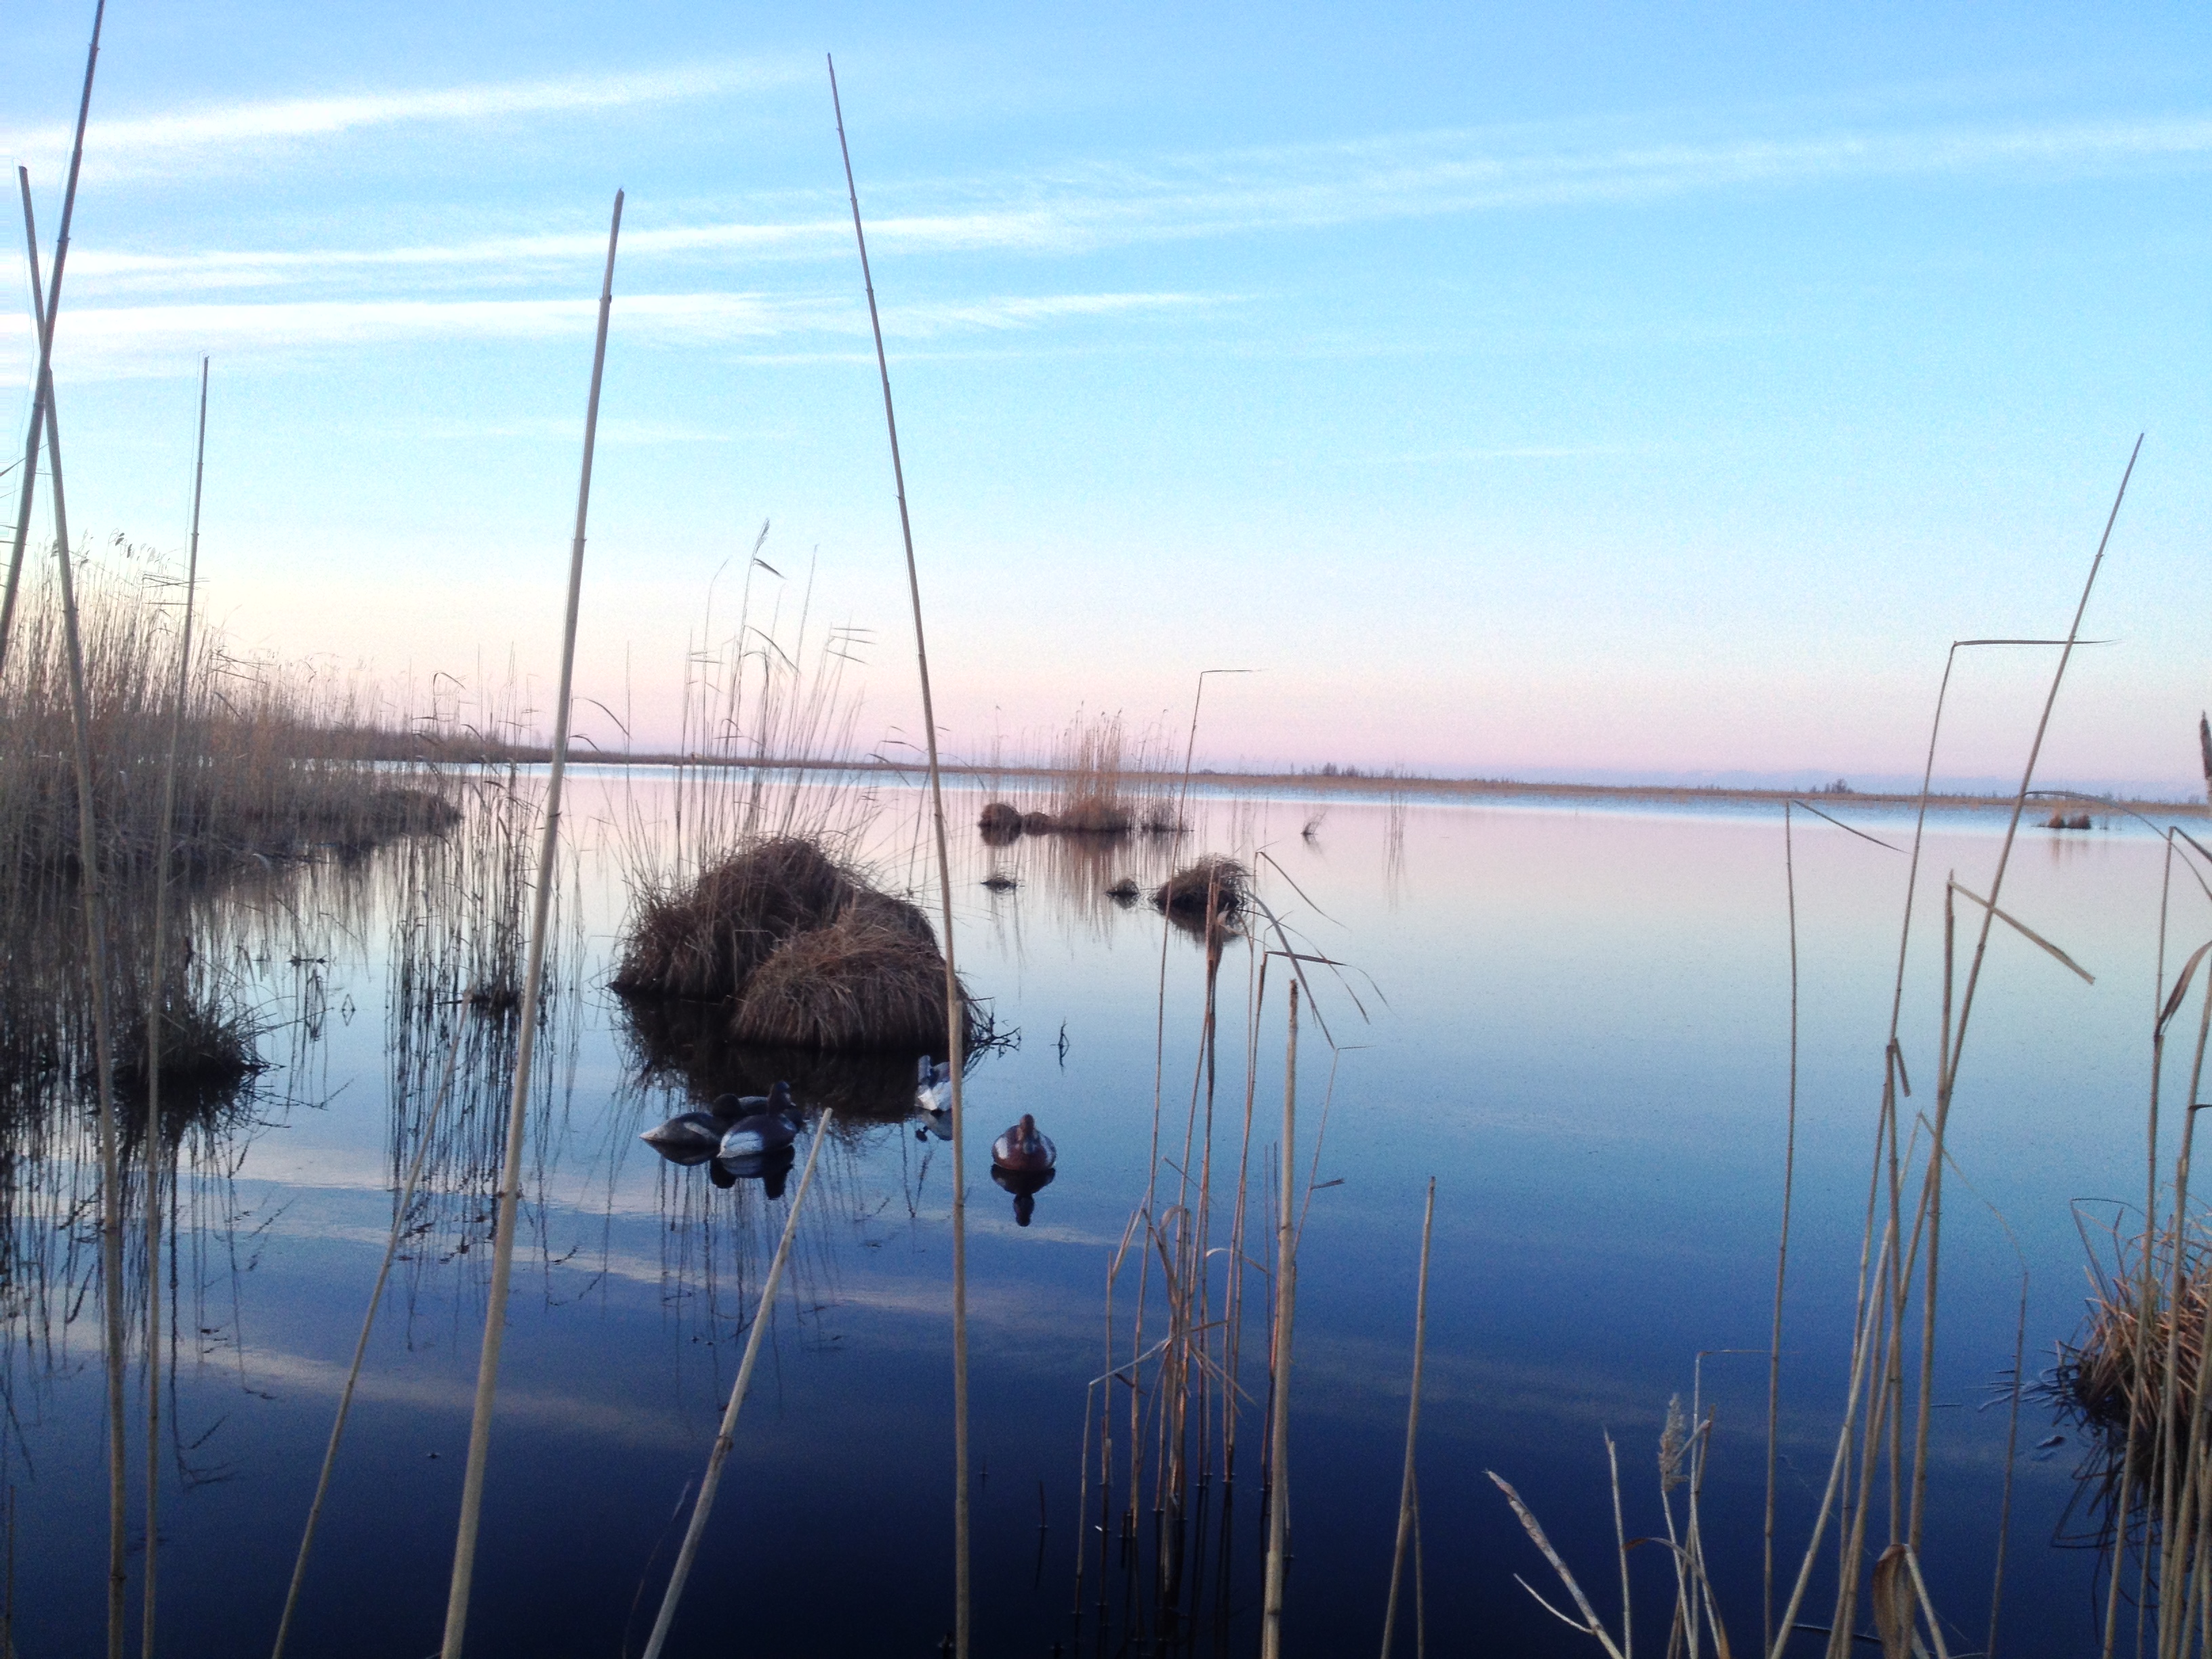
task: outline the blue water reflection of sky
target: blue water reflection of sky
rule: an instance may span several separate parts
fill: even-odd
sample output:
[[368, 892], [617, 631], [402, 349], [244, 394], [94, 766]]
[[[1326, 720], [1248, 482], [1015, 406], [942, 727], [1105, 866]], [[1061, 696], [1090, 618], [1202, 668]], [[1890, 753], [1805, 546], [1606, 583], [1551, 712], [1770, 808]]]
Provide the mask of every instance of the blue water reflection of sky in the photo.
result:
[[[1319, 1013], [1341, 1048], [1302, 1260], [1293, 1401], [1291, 1651], [1334, 1654], [1375, 1640], [1390, 1559], [1424, 1183], [1438, 1188], [1422, 1467], [1427, 1623], [1443, 1645], [1501, 1652], [1581, 1651], [1511, 1581], [1542, 1568], [1483, 1471], [1510, 1478], [1608, 1608], [1614, 1599], [1602, 1432], [1620, 1441], [1632, 1532], [1658, 1528], [1652, 1451], [1670, 1394], [1689, 1392], [1697, 1354], [1719, 1420], [1704, 1509], [1726, 1613], [1741, 1646], [1757, 1633], [1765, 1381], [1789, 1066], [1788, 917], [1779, 811], [1335, 804], [1307, 840], [1307, 804], [1209, 801], [1194, 838], [1210, 849], [1265, 852], [1263, 890], [1306, 947], [1348, 964], [1341, 980], [1314, 969]], [[505, 1364], [471, 1647], [480, 1653], [611, 1653], [641, 1640], [784, 1207], [660, 1163], [635, 1136], [682, 1103], [631, 1078], [604, 974], [625, 892], [586, 810], [570, 899], [581, 980], [554, 1024]], [[1024, 1231], [980, 1166], [971, 1171], [978, 1653], [1043, 1653], [1068, 1638], [1085, 1384], [1103, 1369], [1105, 1267], [1146, 1185], [1161, 936], [1153, 914], [1106, 908], [1044, 842], [990, 853], [963, 830], [956, 869], [963, 971], [1023, 1041], [976, 1068], [967, 1098], [984, 1130], [1030, 1111], [1059, 1144], [1061, 1172]], [[886, 1124], [854, 1127], [826, 1155], [677, 1640], [684, 1652], [927, 1653], [950, 1622], [951, 1462], [947, 1150]], [[2161, 848], [2146, 834], [2032, 831], [2015, 849], [2004, 902], [2097, 975], [2089, 987], [2003, 929], [1992, 940], [1952, 1125], [1960, 1182], [1947, 1210], [1929, 1571], [1939, 1602], [1979, 1646], [1995, 1537], [2005, 1413], [1983, 1407], [2011, 1362], [2020, 1265], [1995, 1206], [2026, 1255], [2031, 1371], [2075, 1326], [2083, 1285], [2075, 1200], [2139, 1200]], [[186, 1304], [163, 1526], [162, 1650], [179, 1656], [249, 1650], [272, 1633], [321, 1446], [389, 1215], [388, 927], [380, 918], [332, 941], [320, 1043], [202, 1191], [231, 1221], [189, 1237], [179, 1265]], [[1802, 1024], [1796, 1218], [1785, 1336], [1782, 1538], [1792, 1566], [1833, 1446], [1905, 859], [1802, 817], [1795, 840]], [[332, 1655], [427, 1652], [443, 1609], [489, 1252], [438, 1232], [395, 1274], [309, 1582], [297, 1650]], [[26, 1652], [82, 1650], [97, 1638], [104, 1489], [96, 1328], [79, 1316], [51, 1374], [16, 1352], [19, 1640]], [[2045, 1415], [2028, 1408], [2005, 1616], [2021, 1650], [2072, 1650], [2089, 1626], [2090, 1556], [2051, 1550], [2080, 1449], [2030, 1462]], [[1902, 1030], [1918, 1109], [1931, 1107], [1942, 876], [1985, 890], [2002, 819], [1949, 814], [1931, 822]], [[1180, 934], [1167, 941], [1164, 1138], [1179, 1163], [1199, 1026], [1200, 953]], [[1245, 957], [1228, 956], [1214, 1158], [1233, 1164], [1243, 1112]], [[1259, 1042], [1251, 1203], [1260, 1237], [1282, 1093], [1279, 963]], [[1256, 1479], [1236, 1492], [1237, 1648], [1249, 1647], [1260, 1544]], [[1302, 1046], [1300, 1164], [1311, 1156], [1332, 1057], [1311, 1022]], [[908, 867], [916, 802], [888, 793], [875, 837], [887, 867]], [[2212, 933], [2212, 908], [2196, 890], [2176, 903], [2178, 953]], [[1141, 847], [1097, 864], [1085, 883], [1166, 855]], [[1638, 1561], [1658, 1619], [1664, 1564]], [[1910, 820], [1854, 817], [1901, 845]], [[1022, 882], [1000, 896], [979, 884], [994, 865]]]

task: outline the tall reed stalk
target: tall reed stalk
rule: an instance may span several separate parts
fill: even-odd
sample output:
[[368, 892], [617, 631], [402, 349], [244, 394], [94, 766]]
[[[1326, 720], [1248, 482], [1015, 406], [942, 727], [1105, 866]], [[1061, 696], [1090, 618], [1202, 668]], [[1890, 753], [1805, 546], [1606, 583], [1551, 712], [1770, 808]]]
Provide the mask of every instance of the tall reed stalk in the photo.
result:
[[501, 1174], [494, 1261], [442, 1647], [443, 1659], [460, 1659], [466, 1624], [519, 1212], [522, 1150], [536, 1035], [538, 1031], [551, 899], [557, 880], [560, 810], [570, 737], [574, 663], [592, 463], [612, 297], [611, 287], [623, 202], [620, 190], [615, 194], [597, 325], [567, 596], [561, 671], [526, 975], [519, 1018], [520, 1030]]
[[1772, 1606], [1778, 1420], [1779, 1377], [1784, 1290], [1793, 1202], [1799, 1049], [1799, 972], [1791, 805], [1784, 802], [1785, 873], [1790, 975], [1790, 1044], [1784, 1173], [1769, 1358], [1765, 1513], [1763, 1528], [1763, 1648], [1772, 1648], [1774, 1641]]
[[955, 1382], [955, 1642], [957, 1659], [968, 1659], [970, 1638], [970, 1520], [966, 1273], [963, 1067], [964, 1022], [955, 958], [950, 864], [939, 756], [918, 576], [887, 360], [832, 58], [826, 56], [836, 119], [878, 366], [914, 621], [941, 908], [951, 1102], [954, 1379]]
[[1418, 1291], [1413, 1359], [1401, 1503], [1380, 1659], [1390, 1659], [1404, 1558], [1414, 1522], [1416, 1499], [1416, 1442], [1420, 1406], [1431, 1248], [1434, 1211], [1435, 1178], [1431, 1176], [1427, 1186]]
[[2143, 440], [2139, 434], [2126, 466], [2045, 699], [1980, 921], [1949, 1045], [1948, 1063], [1939, 1078], [1933, 1139], [1924, 1190], [1929, 1239], [1922, 1306], [1923, 1327], [1918, 1407], [1915, 1432], [1911, 1516], [1906, 1542], [1916, 1555], [1920, 1547], [1923, 1518], [1937, 1304], [1942, 1152], [1962, 1053], [1990, 933], [2002, 900], [2003, 883], [2051, 719]]
[[1292, 1204], [1295, 1156], [1297, 1023], [1300, 987], [1294, 977], [1289, 993], [1278, 1225], [1276, 1315], [1271, 1365], [1273, 1381], [1270, 1459], [1272, 1479], [1262, 1608], [1261, 1659], [1280, 1659], [1288, 1523], [1287, 1455], [1289, 1389], [1296, 1275], [1296, 1219]]
[[773, 1308], [821, 1148], [830, 1133], [835, 1113], [825, 1109], [815, 1127], [808, 1156], [757, 1304], [742, 1359], [699, 1489], [690, 1522], [642, 1659], [659, 1659], [707, 1524]]
[[204, 464], [209, 362], [204, 356], [197, 433], [193, 494], [183, 620], [164, 773], [158, 842], [150, 987], [146, 1000], [148, 1112], [144, 1218], [147, 1284], [146, 1340], [146, 1531], [142, 1606], [143, 1655], [149, 1659], [155, 1655], [158, 1535], [161, 1298], [159, 1279], [163, 1135], [161, 1104], [161, 1033], [167, 1010], [167, 923], [175, 805], [175, 783], [189, 681]]
[[[58, 442], [52, 438], [54, 406], [52, 350], [105, 3], [98, 0], [52, 273], [34, 308], [40, 353], [21, 496], [4, 597], [0, 597], [0, 669], [4, 669], [5, 652], [28, 531], [37, 456], [42, 436], [49, 441], [58, 577], [63, 606], [78, 814], [79, 886], [86, 933], [98, 1098], [104, 1366], [107, 1387], [109, 1522], [106, 1618], [108, 1659], [122, 1659], [126, 1583], [126, 1424], [125, 1413], [120, 1170], [113, 1084], [113, 1054], [93, 783], [92, 720], [71, 571], [71, 547]], [[34, 273], [37, 252], [34, 228], [26, 216]], [[27, 173], [19, 173], [28, 207]]]
[[[42, 312], [33, 319], [39, 338], [38, 366], [33, 381], [33, 406], [27, 438], [16, 522], [3, 592], [0, 591], [0, 672], [4, 671], [33, 504], [37, 456], [52, 414], [52, 395], [51, 371], [54, 334], [69, 246], [106, 0], [97, 0], [49, 287], [45, 291]], [[25, 195], [27, 223], [28, 189], [27, 171], [18, 168]], [[58, 450], [53, 456], [56, 491], [60, 488]]]

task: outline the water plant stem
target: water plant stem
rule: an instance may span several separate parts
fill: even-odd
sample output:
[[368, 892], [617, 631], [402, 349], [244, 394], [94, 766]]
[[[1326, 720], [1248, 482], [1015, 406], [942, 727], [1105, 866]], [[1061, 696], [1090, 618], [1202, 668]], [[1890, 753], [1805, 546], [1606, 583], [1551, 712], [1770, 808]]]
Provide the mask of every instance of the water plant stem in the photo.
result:
[[599, 311], [567, 596], [561, 672], [555, 708], [555, 727], [535, 888], [527, 965], [518, 1018], [520, 1022], [498, 1202], [495, 1254], [442, 1646], [443, 1659], [459, 1659], [463, 1647], [481, 1513], [483, 1484], [519, 1213], [523, 1140], [540, 1006], [551, 896], [557, 882], [556, 861], [562, 792], [569, 744], [574, 664], [592, 471], [611, 305], [611, 287], [623, 202], [620, 190], [615, 194]]
[[1296, 1270], [1296, 1223], [1293, 1206], [1298, 984], [1294, 977], [1289, 992], [1278, 1233], [1276, 1316], [1271, 1366], [1273, 1390], [1270, 1456], [1272, 1497], [1269, 1505], [1261, 1632], [1261, 1659], [1280, 1659], [1288, 1515], [1287, 1458], [1289, 1385]]
[[808, 1156], [756, 1310], [742, 1359], [698, 1492], [689, 1525], [644, 1654], [644, 1659], [659, 1659], [714, 1499], [721, 1474], [733, 1443], [734, 1432], [795, 1235], [801, 1211], [822, 1147], [828, 1137], [835, 1113], [825, 1109], [814, 1128]]
[[[84, 920], [94, 1030], [100, 1179], [100, 1246], [105, 1373], [107, 1394], [109, 1504], [106, 1615], [108, 1659], [122, 1659], [126, 1583], [127, 1427], [125, 1411], [122, 1228], [118, 1133], [113, 1091], [113, 1050], [93, 776], [92, 720], [75, 593], [63, 477], [57, 464], [52, 477], [58, 583], [64, 617], [78, 816], [79, 892]], [[51, 367], [52, 338], [104, 5], [100, 2], [87, 68], [61, 232], [40, 325], [40, 356], [28, 460], [34, 466], [42, 424], [53, 403]], [[25, 510], [18, 523], [6, 603], [0, 603], [0, 663], [4, 663], [4, 630], [28, 526], [27, 468]]]
[[1427, 1188], [1418, 1289], [1413, 1359], [1401, 1503], [1381, 1651], [1382, 1659], [1390, 1658], [1404, 1559], [1413, 1526], [1416, 1485], [1416, 1442], [1420, 1406], [1429, 1271], [1435, 1197], [1435, 1178], [1431, 1176]]
[[1769, 1358], [1765, 1492], [1763, 1539], [1763, 1586], [1764, 1648], [1773, 1645], [1772, 1604], [1778, 1410], [1778, 1379], [1784, 1290], [1793, 1197], [1799, 1038], [1799, 971], [1794, 870], [1794, 841], [1790, 803], [1784, 802], [1784, 834], [1790, 1005], [1789, 1070], [1784, 1188]]
[[437, 1122], [450, 1092], [466, 1029], [467, 1011], [457, 1009], [455, 1030], [440, 1086], [419, 1133], [419, 1144], [397, 1199], [386, 1245], [368, 1304], [347, 1378], [343, 1387], [272, 1650], [272, 1659], [282, 1658], [303, 1584], [312, 1547], [388, 1275], [403, 1237], [424, 1165], [433, 1145]]
[[879, 371], [915, 629], [942, 915], [951, 1103], [953, 1179], [951, 1202], [955, 1420], [955, 1649], [957, 1659], [968, 1659], [970, 1626], [969, 1563], [970, 1548], [963, 1096], [963, 1018], [955, 959], [949, 854], [939, 755], [918, 577], [887, 361], [832, 59], [827, 58], [833, 105]]
[[159, 1280], [161, 1182], [164, 1141], [160, 1098], [161, 1025], [166, 1008], [167, 932], [176, 783], [184, 711], [188, 693], [204, 462], [209, 360], [204, 356], [198, 414], [193, 496], [183, 618], [163, 778], [159, 840], [156, 844], [156, 883], [152, 954], [146, 1018], [148, 1109], [144, 1213], [147, 1297], [146, 1335], [147, 1436], [146, 1440], [146, 1535], [142, 1601], [142, 1650], [145, 1659], [153, 1659], [155, 1650], [156, 1569], [158, 1539], [161, 1299]]
[[[28, 429], [13, 542], [3, 592], [0, 592], [0, 672], [3, 672], [25, 555], [34, 495], [36, 460], [52, 401], [51, 371], [53, 339], [82, 157], [86, 129], [106, 2], [97, 1], [50, 283], [45, 295], [43, 315], [38, 319], [39, 356], [34, 377], [33, 412]], [[27, 206], [27, 174], [18, 169], [23, 179]]]
[[1958, 1070], [1991, 930], [2003, 897], [2003, 882], [2057, 696], [2079, 638], [2081, 624], [2144, 439], [2140, 434], [2132, 449], [2046, 693], [1984, 909], [1950, 1040], [1948, 1061], [1938, 1079], [1937, 1103], [1927, 1183], [1929, 1242], [1923, 1297], [1920, 1389], [1907, 1545], [1917, 1555], [1923, 1528], [1936, 1325], [1942, 1152]]

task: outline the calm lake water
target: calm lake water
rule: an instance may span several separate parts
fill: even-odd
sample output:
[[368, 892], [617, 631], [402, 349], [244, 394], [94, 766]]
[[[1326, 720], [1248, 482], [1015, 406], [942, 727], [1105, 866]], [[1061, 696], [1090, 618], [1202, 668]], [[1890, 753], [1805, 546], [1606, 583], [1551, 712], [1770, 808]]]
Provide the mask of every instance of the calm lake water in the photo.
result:
[[[1152, 1651], [1149, 1592], [1134, 1593], [1109, 1541], [1103, 1576], [1093, 1419], [1088, 1512], [1079, 1514], [1091, 1385], [1108, 1367], [1108, 1268], [1146, 1193], [1160, 1054], [1164, 1207], [1180, 1177], [1198, 1051], [1204, 954], [1164, 922], [1102, 896], [1115, 875], [1150, 888], [1182, 856], [1261, 851], [1261, 891], [1304, 951], [1318, 1018], [1302, 1030], [1298, 1173], [1317, 1177], [1302, 1244], [1291, 1407], [1288, 1649], [1301, 1656], [1371, 1650], [1379, 1638], [1400, 1486], [1423, 1191], [1437, 1183], [1421, 1457], [1424, 1619], [1437, 1652], [1589, 1653], [1521, 1589], [1557, 1587], [1485, 1471], [1514, 1482], [1610, 1616], [1618, 1602], [1603, 1432], [1620, 1443], [1631, 1534], [1661, 1530], [1655, 1448], [1671, 1395], [1705, 1396], [1717, 1415], [1704, 1514], [1723, 1610], [1740, 1652], [1756, 1649], [1767, 1349], [1780, 1207], [1790, 1019], [1780, 811], [1200, 798], [1179, 847], [1159, 840], [1085, 857], [1062, 842], [986, 848], [973, 831], [980, 795], [955, 792], [959, 961], [1019, 1046], [980, 1058], [969, 1080], [976, 1652]], [[576, 856], [562, 890], [560, 989], [552, 1005], [528, 1146], [527, 1231], [520, 1241], [471, 1624], [471, 1652], [515, 1656], [635, 1652], [660, 1591], [789, 1200], [662, 1163], [638, 1132], [692, 1104], [680, 1068], [650, 1064], [605, 983], [625, 902], [625, 826], [663, 817], [663, 779], [585, 772], [572, 799]], [[225, 925], [231, 970], [262, 1009], [263, 1077], [246, 1112], [188, 1141], [166, 1297], [180, 1327], [164, 1448], [160, 1613], [165, 1653], [233, 1655], [271, 1638], [342, 1377], [410, 1155], [456, 1018], [415, 998], [434, 942], [405, 927], [404, 848], [258, 885]], [[672, 1651], [927, 1656], [951, 1624], [950, 1151], [906, 1121], [847, 1122], [824, 1154]], [[2161, 848], [2141, 829], [2022, 833], [2004, 902], [2097, 975], [2092, 987], [2000, 930], [1978, 1003], [1951, 1132], [1930, 1524], [1923, 1557], [1956, 1653], [1979, 1650], [1987, 1625], [2007, 1433], [2006, 1394], [2024, 1267], [2028, 1371], [2075, 1329], [2084, 1295], [2085, 1244], [2117, 1205], [2139, 1202]], [[445, 1601], [477, 1355], [506, 1047], [480, 1033], [393, 1276], [311, 1569], [294, 1650], [412, 1656], [435, 1649]], [[1801, 816], [1795, 836], [1802, 1007], [1795, 1232], [1783, 1364], [1782, 1558], [1792, 1569], [1819, 1498], [1846, 1383], [1845, 1363], [1905, 860]], [[15, 1639], [28, 1655], [95, 1651], [102, 1617], [106, 1492], [94, 1248], [69, 1202], [93, 1189], [64, 1149], [17, 1160], [7, 1477], [16, 1486]], [[2068, 1545], [2083, 1446], [2032, 1401], [2022, 1413], [2001, 1645], [2013, 1654], [2088, 1651], [2094, 1552]], [[1254, 1651], [1267, 1288], [1247, 1273], [1240, 1461], [1233, 1493], [1219, 1486], [1218, 1441], [1194, 1651]], [[1985, 892], [2004, 822], [1970, 814], [1932, 820], [1902, 1038], [1918, 1108], [1931, 1108], [1943, 874]], [[1252, 957], [1240, 939], [1222, 966], [1212, 1243], [1225, 1248], [1244, 1103]], [[1280, 1133], [1284, 969], [1271, 969], [1258, 1036], [1249, 1254], [1272, 1264], [1271, 1159]], [[988, 1169], [991, 1135], [1031, 1112], [1058, 1146], [1060, 1172], [1020, 1228]], [[894, 886], [924, 884], [918, 794], [883, 789], [868, 847]], [[1647, 1641], [1663, 1626], [1671, 1574], [1660, 1551], [1635, 1558]], [[1113, 1364], [1130, 1359], [1141, 1238], [1115, 1286]], [[2177, 955], [2210, 932], [2203, 895], [2177, 902]], [[1911, 816], [1838, 807], [1902, 846]], [[1113, 1383], [1116, 1458], [1127, 1468], [1128, 1389]], [[1158, 1261], [1150, 1270], [1147, 1344], [1162, 1328]], [[1213, 1257], [1212, 1306], [1221, 1315], [1229, 1263]]]

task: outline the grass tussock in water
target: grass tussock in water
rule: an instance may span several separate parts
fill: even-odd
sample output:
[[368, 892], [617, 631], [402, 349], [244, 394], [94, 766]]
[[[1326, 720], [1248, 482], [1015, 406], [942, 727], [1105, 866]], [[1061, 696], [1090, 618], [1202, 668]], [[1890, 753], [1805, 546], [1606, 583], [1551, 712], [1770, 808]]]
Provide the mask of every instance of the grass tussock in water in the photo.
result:
[[2081, 1326], [2074, 1340], [2060, 1344], [2057, 1360], [2043, 1390], [2052, 1404], [2117, 1451], [2132, 1437], [2140, 1479], [2148, 1469], [2163, 1418], [2177, 1440], [2185, 1435], [2202, 1371], [2208, 1304], [2212, 1304], [2212, 1246], [2194, 1233], [2183, 1243], [2177, 1298], [2173, 1240], [2169, 1228], [2155, 1243], [2148, 1267], [2148, 1304], [2146, 1309], [2141, 1239], [2119, 1273], [2097, 1274]]
[[1233, 920], [1242, 914], [1246, 903], [1248, 874], [1242, 864], [1225, 857], [1208, 855], [1176, 872], [1152, 895], [1154, 906], [1175, 917], [1203, 918], [1210, 906], [1218, 919]]
[[839, 915], [860, 890], [858, 883], [810, 836], [792, 834], [763, 841], [708, 866], [690, 885], [654, 889], [643, 895], [624, 943], [612, 986], [626, 994], [716, 1001], [737, 998], [763, 964], [794, 935], [825, 927]]
[[[690, 886], [649, 893], [639, 905], [613, 981], [614, 988], [633, 999], [675, 999], [726, 1006], [729, 1034], [737, 1041], [814, 1049], [924, 1051], [941, 1045], [946, 1023], [945, 962], [933, 928], [918, 906], [882, 892], [830, 857], [807, 836], [784, 836], [764, 841], [709, 865]], [[987, 1037], [987, 1025], [963, 995], [971, 1043]]]

